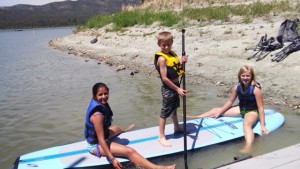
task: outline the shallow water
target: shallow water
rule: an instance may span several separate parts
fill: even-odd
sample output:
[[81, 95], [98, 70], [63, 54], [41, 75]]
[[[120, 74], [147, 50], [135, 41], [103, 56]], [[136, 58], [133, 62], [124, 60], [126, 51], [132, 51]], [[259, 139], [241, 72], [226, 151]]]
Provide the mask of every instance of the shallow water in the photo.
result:
[[[73, 28], [55, 28], [51, 29], [32, 29], [21, 31], [0, 31], [0, 124], [1, 160], [2, 168], [9, 168], [18, 156], [37, 150], [79, 141], [83, 140], [83, 128], [85, 111], [91, 97], [91, 86], [98, 81], [105, 82], [110, 88], [110, 103], [114, 113], [114, 123], [123, 127], [131, 123], [136, 123], [136, 129], [149, 127], [157, 125], [161, 103], [160, 86], [161, 82], [158, 78], [137, 74], [130, 76], [130, 72], [126, 70], [117, 72], [114, 67], [99, 64], [95, 61], [67, 54], [49, 47], [48, 41], [57, 37], [71, 34]], [[286, 122], [283, 127], [266, 137], [258, 137], [255, 142], [255, 150], [253, 155], [258, 155], [279, 149], [299, 142], [299, 115], [294, 111], [285, 108]], [[200, 149], [188, 153], [188, 164], [190, 169], [205, 168], [212, 168], [232, 160], [233, 157], [243, 145], [243, 139], [237, 140]], [[198, 86], [186, 85], [189, 92], [187, 98], [187, 112], [193, 114], [201, 113], [213, 107], [222, 105], [225, 99], [216, 97], [216, 92], [213, 88], [209, 89]], [[152, 159], [157, 164], [169, 164], [176, 163], [177, 168], [184, 168], [183, 153], [174, 156]], [[180, 108], [178, 112], [183, 112]]]

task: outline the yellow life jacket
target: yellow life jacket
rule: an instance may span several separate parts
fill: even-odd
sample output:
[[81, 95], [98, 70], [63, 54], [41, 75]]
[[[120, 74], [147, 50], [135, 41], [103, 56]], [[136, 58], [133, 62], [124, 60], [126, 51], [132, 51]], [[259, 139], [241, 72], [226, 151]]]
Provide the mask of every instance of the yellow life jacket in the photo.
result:
[[162, 56], [164, 57], [166, 61], [167, 71], [167, 76], [169, 79], [173, 79], [179, 77], [179, 76], [184, 74], [184, 71], [182, 66], [177, 55], [176, 56], [175, 52], [171, 51], [167, 54], [162, 52], [163, 51], [160, 51], [155, 54], [155, 56], [154, 63], [159, 73], [160, 73], [159, 68], [157, 65], [157, 61], [160, 56]]

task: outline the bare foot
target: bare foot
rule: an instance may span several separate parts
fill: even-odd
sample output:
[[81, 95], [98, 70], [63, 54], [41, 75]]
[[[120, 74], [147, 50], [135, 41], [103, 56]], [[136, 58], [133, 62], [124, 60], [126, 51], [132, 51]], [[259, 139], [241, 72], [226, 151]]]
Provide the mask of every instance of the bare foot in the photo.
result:
[[199, 118], [199, 116], [197, 115], [186, 115], [187, 118]]
[[245, 154], [251, 153], [252, 149], [252, 147], [250, 146], [246, 146], [238, 152]]
[[200, 114], [198, 115], [186, 115], [187, 118], [200, 118], [211, 117], [209, 116], [204, 114]]
[[135, 124], [131, 124], [127, 126], [128, 127], [124, 129], [123, 132], [126, 132], [130, 130], [135, 127]]
[[171, 147], [172, 145], [167, 141], [165, 137], [160, 138], [159, 136], [158, 140], [163, 146], [167, 147]]
[[174, 165], [166, 166], [158, 166], [155, 168], [160, 169], [175, 169], [176, 168], [176, 164], [172, 164]]

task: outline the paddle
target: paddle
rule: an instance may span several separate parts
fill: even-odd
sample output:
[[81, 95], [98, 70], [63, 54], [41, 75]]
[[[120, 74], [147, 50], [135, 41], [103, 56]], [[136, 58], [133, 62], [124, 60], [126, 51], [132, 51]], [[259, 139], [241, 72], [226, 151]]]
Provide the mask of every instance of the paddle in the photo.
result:
[[[183, 128], [184, 134], [184, 155], [185, 169], [188, 169], [187, 160], [187, 140], [186, 123], [186, 97], [184, 94], [183, 99], [183, 114], [184, 130]], [[186, 55], [185, 48], [185, 29], [182, 29], [182, 56], [185, 56]], [[183, 89], [186, 90], [185, 77], [185, 73], [182, 76], [183, 80], [182, 83], [183, 85]], [[183, 67], [184, 73], [185, 71], [185, 62], [183, 62]]]

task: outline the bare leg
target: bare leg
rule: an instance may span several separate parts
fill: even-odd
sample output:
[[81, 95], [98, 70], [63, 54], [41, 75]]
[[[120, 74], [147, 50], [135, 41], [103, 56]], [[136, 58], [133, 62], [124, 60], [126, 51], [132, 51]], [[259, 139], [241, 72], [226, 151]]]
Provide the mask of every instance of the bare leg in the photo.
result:
[[123, 129], [118, 126], [113, 126], [109, 128], [110, 130], [110, 134], [109, 139], [113, 138], [124, 132], [126, 132], [132, 129], [133, 127], [134, 129], [135, 124], [131, 124], [129, 125], [124, 129]]
[[[176, 165], [175, 164], [168, 166], [162, 166], [156, 165], [152, 163], [139, 154], [138, 152], [130, 147], [126, 146], [113, 142], [112, 142], [110, 146], [110, 149], [113, 155], [127, 157], [133, 164], [142, 168], [149, 169], [175, 169]], [[100, 152], [103, 152], [101, 149]], [[105, 157], [105, 154], [101, 154], [104, 155]]]
[[[214, 108], [204, 113], [196, 115], [188, 115], [185, 117], [192, 118], [198, 118], [211, 117], [216, 118], [220, 116], [221, 110], [222, 108], [220, 107], [216, 107], [218, 108]], [[230, 117], [236, 116], [240, 116], [240, 113], [239, 106], [235, 106], [233, 107], [232, 107], [225, 112], [224, 112], [222, 116], [232, 116]]]
[[159, 135], [158, 140], [163, 146], [167, 147], [171, 147], [172, 145], [166, 140], [165, 133], [165, 129], [166, 119], [160, 117], [159, 122]]
[[219, 116], [221, 112], [221, 107], [216, 107], [218, 108], [214, 108], [204, 113], [196, 115], [188, 115], [185, 117], [192, 118], [201, 118], [210, 117], [214, 118], [219, 117]]
[[172, 120], [174, 125], [174, 129], [175, 133], [177, 131], [183, 131], [183, 130], [180, 126], [178, 121], [178, 117], [176, 116], [172, 116]]
[[240, 110], [239, 106], [235, 106], [233, 107], [232, 107], [226, 111], [224, 112], [222, 116], [233, 117], [240, 117], [241, 115], [240, 114]]
[[130, 130], [135, 127], [135, 124], [131, 124], [126, 127], [128, 128], [123, 129], [122, 133], [123, 132], [126, 132]]
[[245, 138], [245, 144], [244, 148], [239, 151], [242, 153], [250, 153], [252, 149], [252, 145], [254, 141], [254, 137], [255, 139], [254, 133], [252, 129], [253, 124], [257, 121], [258, 117], [256, 112], [249, 112], [245, 115], [244, 119], [243, 126]]

